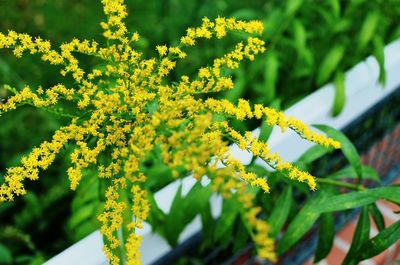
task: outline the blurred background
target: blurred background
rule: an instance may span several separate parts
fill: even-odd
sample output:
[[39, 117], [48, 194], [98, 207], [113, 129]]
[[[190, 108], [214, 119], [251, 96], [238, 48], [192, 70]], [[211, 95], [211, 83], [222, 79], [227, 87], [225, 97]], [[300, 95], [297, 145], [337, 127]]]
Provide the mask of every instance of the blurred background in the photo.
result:
[[[127, 0], [128, 11], [127, 26], [130, 32], [137, 32], [142, 36], [137, 46], [147, 57], [156, 55], [155, 44], [176, 45], [187, 28], [200, 25], [203, 17], [235, 17], [239, 19], [255, 19], [263, 21], [265, 28], [264, 37], [268, 45], [267, 52], [251, 63], [245, 63], [237, 70], [231, 73], [235, 82], [235, 89], [215, 97], [224, 97], [234, 102], [240, 97], [249, 99], [253, 103], [259, 103], [285, 109], [323, 85], [334, 80], [338, 76], [369, 55], [374, 54], [383, 67], [382, 53], [384, 45], [400, 37], [399, 19], [400, 15], [400, 0], [287, 0], [251, 0], [247, 1], [229, 0]], [[83, 206], [73, 198], [85, 193], [85, 185], [75, 193], [69, 192], [64, 159], [60, 157], [38, 182], [29, 183], [32, 192], [16, 201], [0, 205], [0, 264], [40, 264], [96, 229], [95, 213], [97, 205], [88, 203]], [[51, 40], [54, 47], [73, 38], [102, 40], [99, 23], [103, 18], [100, 1], [86, 0], [0, 0], [0, 33], [11, 29]], [[0, 118], [0, 181], [7, 167], [18, 164], [21, 156], [28, 153], [32, 147], [49, 138], [54, 130], [66, 121], [50, 113], [26, 106]], [[0, 99], [10, 96], [3, 83], [20, 89], [24, 85], [49, 87], [59, 82], [68, 83], [58, 73], [59, 69], [47, 66], [36, 56], [25, 56], [17, 61], [8, 50], [0, 50]], [[225, 39], [200, 42], [188, 51], [189, 56], [180, 62], [171, 79], [184, 74], [191, 76], [200, 66], [208, 64], [212, 58], [220, 56], [235, 45], [243, 36], [233, 34]], [[235, 127], [240, 130], [254, 129], [259, 124], [236, 122]], [[91, 59], [84, 57], [83, 64], [92, 65]], [[384, 84], [385, 76], [381, 73], [380, 81]]]

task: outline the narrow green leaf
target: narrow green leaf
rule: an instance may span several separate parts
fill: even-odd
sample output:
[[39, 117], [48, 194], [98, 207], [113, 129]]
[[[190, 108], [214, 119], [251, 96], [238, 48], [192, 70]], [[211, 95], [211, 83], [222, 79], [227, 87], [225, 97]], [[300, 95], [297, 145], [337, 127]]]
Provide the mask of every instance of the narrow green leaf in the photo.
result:
[[357, 50], [360, 51], [364, 50], [367, 45], [371, 40], [378, 25], [379, 20], [381, 15], [377, 12], [372, 10], [372, 12], [369, 12], [363, 23], [359, 32], [357, 46]]
[[400, 205], [400, 185], [394, 185], [389, 186], [376, 188], [367, 190], [362, 192], [371, 194], [373, 196], [379, 199], [384, 199], [392, 202], [396, 204]]
[[299, 9], [302, 5], [303, 4], [303, 0], [291, 0], [286, 2], [285, 13], [288, 16], [293, 16]]
[[341, 14], [341, 5], [340, 0], [329, 0], [328, 3], [331, 7], [334, 15], [335, 15], [336, 18], [339, 18]]
[[273, 100], [275, 98], [277, 81], [279, 76], [279, 62], [277, 54], [274, 50], [271, 50], [266, 53], [265, 65], [264, 78], [264, 85], [263, 94], [265, 98], [269, 101]]
[[334, 149], [328, 148], [326, 148], [320, 145], [314, 145], [314, 146], [310, 148], [304, 153], [301, 156], [296, 162], [297, 163], [308, 164], [325, 155], [329, 152], [330, 152]]
[[148, 222], [150, 223], [153, 230], [161, 235], [165, 234], [164, 228], [165, 226], [166, 214], [159, 208], [157, 203], [152, 192], [148, 191], [147, 194], [148, 194], [147, 198], [150, 204], [150, 210]]
[[[352, 166], [348, 166], [336, 172], [325, 177], [326, 178], [337, 179], [344, 178], [349, 179], [353, 179], [357, 178], [357, 174]], [[363, 165], [362, 166], [362, 173], [363, 179], [367, 179], [372, 180], [380, 183], [380, 179], [376, 171], [376, 170], [369, 166]]]
[[335, 227], [333, 215], [330, 213], [325, 213], [321, 215], [320, 221], [320, 225], [317, 248], [315, 255], [314, 263], [316, 263], [320, 261], [326, 257], [329, 253], [333, 245], [335, 234]]
[[0, 244], [0, 264], [4, 264], [4, 265], [8, 264], [12, 264], [12, 254], [10, 250], [5, 246], [2, 244]]
[[206, 186], [203, 187], [201, 183], [197, 182], [191, 189], [187, 195], [185, 196], [183, 204], [184, 204], [182, 209], [185, 213], [183, 221], [185, 225], [192, 221], [198, 213], [199, 214], [205, 208], [206, 208], [209, 202], [209, 199], [212, 193], [210, 185]]
[[202, 228], [202, 244], [206, 247], [211, 245], [213, 241], [213, 235], [215, 231], [215, 221], [212, 215], [211, 210], [210, 203], [208, 202], [204, 208], [202, 210], [200, 214], [201, 218]]
[[327, 53], [320, 66], [319, 69], [316, 80], [317, 85], [320, 86], [324, 84], [328, 81], [332, 74], [336, 69], [343, 57], [345, 50], [345, 46], [342, 45], [344, 44], [338, 44], [335, 46]]
[[383, 40], [382, 37], [378, 36], [375, 36], [373, 39], [374, 53], [373, 53], [378, 63], [380, 72], [379, 75], [379, 82], [384, 86], [386, 82], [386, 78], [385, 63], [384, 49], [385, 45]]
[[221, 240], [224, 236], [227, 233], [232, 230], [235, 220], [239, 213], [240, 208], [236, 201], [232, 200], [224, 200], [223, 203], [221, 215], [217, 222], [216, 228], [215, 230], [214, 239], [217, 241]]
[[361, 246], [357, 260], [358, 261], [364, 260], [375, 256], [387, 249], [393, 244], [400, 240], [400, 220], [383, 230], [377, 235], [370, 240], [366, 242]]
[[190, 190], [186, 196], [182, 197], [181, 193], [182, 191], [182, 187], [179, 188], [172, 203], [170, 211], [166, 218], [166, 222], [165, 235], [168, 241], [172, 246], [176, 245], [178, 240], [181, 233], [184, 229], [196, 216], [202, 212], [209, 202], [209, 198], [212, 192], [211, 191], [210, 185], [203, 187], [200, 182], [197, 182]]
[[346, 18], [343, 17], [333, 25], [332, 32], [333, 33], [338, 34], [342, 34], [350, 29], [354, 24], [352, 19]]
[[346, 100], [345, 91], [345, 81], [344, 74], [342, 71], [338, 71], [335, 76], [334, 81], [335, 91], [335, 95], [333, 107], [333, 116], [336, 116], [340, 114], [343, 109]]
[[357, 173], [357, 175], [360, 181], [362, 178], [362, 168], [360, 158], [358, 153], [355, 147], [345, 135], [341, 132], [329, 126], [325, 125], [312, 125], [316, 128], [324, 132], [330, 137], [340, 142], [341, 144], [341, 149], [344, 155], [350, 163]]
[[384, 218], [382, 214], [379, 209], [375, 203], [374, 203], [370, 205], [369, 208], [370, 213], [373, 218], [374, 221], [379, 231], [382, 231], [384, 228], [385, 230], [385, 225]]
[[251, 164], [245, 167], [247, 171], [255, 173], [257, 176], [261, 177], [268, 176], [271, 174], [271, 171], [269, 171], [263, 166], [255, 164]]
[[182, 191], [182, 185], [180, 185], [175, 195], [169, 212], [166, 218], [165, 232], [165, 236], [168, 242], [171, 246], [176, 246], [178, 242], [178, 240], [180, 233], [184, 228], [183, 218], [185, 213], [182, 209], [183, 204]]
[[338, 211], [351, 209], [360, 207], [374, 202], [380, 199], [390, 200], [396, 202], [400, 200], [400, 186], [389, 186], [383, 187], [370, 189], [366, 190], [331, 196], [323, 199], [316, 205], [314, 211], [327, 212], [334, 212]]
[[296, 47], [297, 51], [297, 52], [301, 52], [302, 50], [306, 45], [307, 38], [307, 34], [306, 30], [304, 26], [299, 19], [295, 19], [293, 22], [293, 27], [294, 43]]
[[363, 179], [368, 179], [373, 180], [377, 182], [379, 182], [381, 181], [379, 176], [377, 172], [374, 168], [371, 167], [366, 165], [362, 165], [362, 175]]
[[96, 220], [92, 220], [88, 222], [85, 222], [76, 227], [73, 232], [71, 237], [73, 241], [78, 241], [82, 239], [97, 229], [99, 229], [98, 228]]
[[284, 190], [277, 200], [273, 209], [270, 215], [267, 220], [271, 228], [270, 234], [272, 238], [275, 238], [278, 234], [279, 232], [282, 228], [289, 214], [292, 204], [292, 187], [290, 186], [286, 186]]
[[234, 72], [235, 78], [234, 88], [224, 93], [224, 98], [230, 101], [230, 102], [234, 102], [238, 100], [237, 99], [241, 97], [245, 91], [246, 85], [246, 79], [244, 70], [241, 68], [238, 69], [238, 70]]
[[146, 183], [146, 188], [147, 188], [151, 190], [157, 190], [171, 182], [172, 182], [173, 179], [171, 171], [168, 167], [159, 160], [156, 157], [151, 160], [153, 165], [149, 168], [145, 168], [144, 170], [148, 180]]
[[73, 200], [72, 203], [71, 208], [73, 212], [75, 212], [79, 210], [84, 204], [93, 203], [93, 201], [96, 201], [98, 197], [99, 189], [98, 185], [99, 185], [98, 181], [96, 178], [86, 177], [88, 178], [83, 178], [83, 179], [78, 187], [76, 195]]
[[80, 225], [87, 220], [92, 218], [92, 217], [97, 211], [98, 206], [97, 203], [89, 203], [91, 204], [81, 205], [80, 208], [76, 210], [78, 211], [72, 213], [72, 215], [69, 219], [68, 222], [68, 226], [71, 230], [76, 228]]
[[320, 212], [315, 210], [315, 205], [322, 199], [323, 193], [318, 193], [315, 197], [308, 200], [304, 206], [295, 217], [289, 225], [287, 229], [279, 243], [277, 250], [278, 254], [282, 254], [291, 248], [312, 226], [318, 218], [320, 216]]
[[372, 203], [380, 199], [390, 200], [396, 202], [400, 201], [400, 186], [389, 186], [387, 187], [383, 187], [337, 195], [329, 196], [323, 193], [319, 193], [313, 198], [307, 201], [303, 208], [299, 212], [289, 225], [278, 246], [278, 253], [282, 254], [288, 250], [307, 232], [322, 213], [334, 212], [361, 207]]
[[358, 264], [354, 262], [354, 258], [357, 256], [361, 246], [363, 244], [369, 240], [370, 225], [370, 221], [368, 213], [368, 207], [364, 206], [361, 211], [354, 234], [350, 248], [343, 262], [343, 265]]
[[235, 236], [234, 237], [235, 239], [233, 243], [233, 253], [237, 253], [245, 247], [248, 242], [250, 237], [247, 224], [246, 226], [244, 222], [248, 223], [244, 220], [243, 219], [245, 218], [240, 218], [240, 220], [238, 223]]

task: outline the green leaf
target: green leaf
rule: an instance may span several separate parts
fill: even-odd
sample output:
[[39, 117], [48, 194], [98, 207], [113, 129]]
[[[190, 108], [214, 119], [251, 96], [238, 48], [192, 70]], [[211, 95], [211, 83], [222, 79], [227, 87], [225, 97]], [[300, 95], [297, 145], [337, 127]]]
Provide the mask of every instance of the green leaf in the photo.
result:
[[287, 229], [279, 243], [277, 250], [278, 254], [282, 254], [288, 250], [311, 228], [314, 223], [318, 218], [320, 214], [319, 211], [315, 211], [315, 207], [321, 199], [324, 193], [318, 193], [316, 196], [307, 201], [303, 208], [302, 208], [289, 225]]
[[278, 246], [278, 253], [282, 254], [288, 250], [307, 232], [322, 213], [334, 212], [361, 207], [372, 203], [380, 199], [384, 199], [396, 202], [400, 202], [400, 186], [390, 186], [371, 189], [343, 194], [330, 196], [321, 192], [314, 197], [308, 200], [304, 206], [295, 217], [289, 225]]
[[146, 181], [146, 187], [149, 189], [153, 190], [157, 190], [162, 187], [163, 187], [169, 183], [173, 180], [172, 174], [170, 168], [164, 164], [160, 161], [154, 159], [151, 167], [147, 169], [145, 169], [145, 174], [147, 177], [148, 181]]
[[279, 196], [271, 213], [267, 220], [271, 228], [270, 233], [271, 237], [274, 238], [276, 237], [283, 226], [288, 217], [292, 204], [292, 187], [290, 186], [286, 186], [284, 190], [280, 196]]
[[[72, 239], [73, 240], [78, 241], [82, 239], [97, 229], [98, 229], [98, 224], [95, 220], [91, 219], [93, 220], [89, 222], [84, 222], [78, 226], [73, 230]], [[40, 264], [42, 264], [41, 262]]]
[[362, 165], [362, 175], [363, 179], [368, 179], [373, 180], [377, 182], [379, 182], [381, 181], [379, 176], [377, 172], [374, 168], [371, 167], [366, 165]]
[[333, 150], [332, 148], [327, 148], [320, 145], [314, 145], [301, 155], [301, 157], [295, 162], [298, 163], [305, 164], [309, 164], [319, 158], [325, 155]]
[[10, 250], [5, 246], [2, 244], [0, 244], [0, 264], [12, 264], [12, 254]]
[[209, 203], [209, 199], [212, 193], [210, 184], [204, 187], [203, 187], [201, 183], [200, 182], [196, 182], [196, 183], [191, 189], [184, 199], [183, 211], [185, 211], [185, 217], [183, 221], [184, 221], [185, 225], [187, 224], [194, 219], [196, 215], [200, 213], [204, 208], [206, 208]]
[[165, 235], [168, 242], [174, 247], [178, 242], [179, 237], [181, 233], [184, 229], [196, 216], [202, 212], [209, 202], [209, 198], [212, 194], [210, 185], [203, 187], [200, 182], [196, 182], [196, 183], [191, 189], [185, 197], [182, 197], [182, 186], [179, 187], [172, 203], [170, 211], [166, 218]]
[[[348, 166], [336, 172], [325, 177], [325, 178], [338, 179], [342, 178], [351, 179], [357, 178], [357, 173], [356, 173], [354, 168], [350, 166]], [[376, 170], [369, 166], [363, 165], [362, 166], [362, 173], [363, 179], [367, 179], [372, 180], [380, 183], [380, 179], [376, 171]]]
[[358, 263], [354, 263], [354, 259], [357, 255], [359, 252], [361, 245], [368, 241], [369, 239], [370, 226], [370, 222], [368, 212], [368, 207], [364, 206], [361, 211], [354, 234], [350, 248], [343, 262], [343, 265], [357, 264]]
[[279, 77], [279, 62], [277, 54], [274, 50], [271, 50], [266, 53], [264, 79], [264, 83], [263, 96], [269, 101], [273, 100], [275, 98], [277, 81]]
[[372, 41], [373, 41], [374, 50], [373, 54], [375, 57], [378, 63], [380, 72], [379, 73], [379, 82], [384, 86], [386, 82], [386, 78], [385, 63], [384, 49], [385, 45], [383, 40], [382, 37], [378, 36], [375, 36]]
[[400, 220], [383, 230], [377, 235], [370, 240], [364, 243], [361, 247], [359, 251], [359, 255], [356, 260], [359, 261], [374, 257], [375, 256], [389, 248], [393, 244], [400, 240]]
[[372, 38], [377, 27], [380, 19], [380, 14], [377, 12], [372, 10], [372, 12], [369, 12], [363, 23], [359, 32], [357, 44], [357, 51], [361, 51], [365, 49], [365, 48]]
[[333, 116], [336, 116], [340, 114], [344, 107], [346, 98], [345, 95], [345, 81], [344, 74], [342, 71], [338, 71], [335, 76], [334, 81], [335, 91], [335, 95], [333, 107]]
[[164, 235], [164, 224], [167, 215], [159, 208], [157, 203], [152, 192], [148, 191], [147, 194], [148, 194], [147, 198], [150, 204], [150, 209], [149, 220], [148, 220], [155, 232], [160, 233], [158, 234]]
[[235, 79], [234, 88], [224, 93], [224, 98], [230, 101], [230, 102], [234, 102], [238, 100], [237, 99], [241, 97], [245, 91], [246, 85], [246, 79], [244, 70], [241, 68], [238, 69], [238, 70], [234, 72], [235, 74]]
[[349, 30], [354, 24], [352, 19], [350, 19], [342, 18], [334, 24], [332, 29], [332, 33], [338, 34], [342, 34]]
[[316, 128], [326, 133], [328, 136], [341, 143], [341, 149], [344, 155], [350, 163], [353, 168], [354, 168], [360, 181], [362, 178], [362, 168], [360, 158], [358, 153], [355, 147], [345, 135], [341, 132], [329, 126], [325, 125], [312, 125]]
[[374, 202], [380, 199], [390, 200], [391, 201], [398, 202], [400, 199], [400, 186], [389, 186], [383, 187], [370, 189], [366, 190], [331, 196], [323, 199], [318, 204], [313, 211], [328, 212], [334, 212], [338, 211], [351, 209], [360, 207]]
[[235, 236], [234, 237], [235, 239], [233, 245], [233, 253], [237, 253], [243, 249], [246, 245], [248, 242], [250, 237], [249, 234], [248, 230], [247, 225], [244, 224], [245, 220], [242, 220], [245, 218], [240, 218], [240, 220], [237, 227]]
[[263, 166], [255, 164], [251, 164], [245, 167], [247, 171], [255, 173], [257, 176], [261, 177], [268, 176], [272, 173], [269, 171]]
[[384, 218], [382, 214], [379, 209], [375, 203], [374, 203], [370, 205], [369, 208], [370, 213], [373, 218], [374, 221], [379, 231], [382, 231], [384, 228], [385, 230], [385, 225]]
[[314, 263], [316, 263], [320, 261], [326, 257], [329, 253], [333, 245], [335, 234], [335, 227], [333, 215], [330, 213], [325, 213], [321, 215], [320, 221], [320, 225], [317, 248], [315, 255]]
[[[269, 126], [264, 119], [260, 127], [260, 134], [258, 138], [261, 142], [266, 142], [269, 138], [272, 132], [273, 126]], [[281, 109], [280, 108], [280, 102], [277, 98], [277, 100], [273, 101], [270, 106], [271, 107], [277, 110]]]
[[213, 235], [215, 231], [215, 221], [212, 215], [211, 210], [210, 203], [207, 203], [207, 204], [201, 212], [202, 234], [202, 244], [206, 245], [204, 247], [211, 246], [211, 245], [213, 241]]
[[218, 241], [222, 239], [226, 234], [230, 232], [233, 228], [234, 223], [239, 213], [240, 208], [238, 204], [235, 200], [224, 200], [223, 203], [221, 215], [217, 222], [217, 223], [214, 236], [214, 240]]
[[87, 177], [89, 178], [83, 178], [83, 179], [78, 187], [76, 194], [73, 199], [71, 208], [73, 212], [75, 212], [79, 210], [84, 204], [92, 203], [96, 200], [98, 199], [98, 194], [99, 190], [98, 185], [98, 181], [97, 179], [92, 177]]
[[180, 185], [176, 192], [169, 212], [166, 218], [165, 233], [165, 235], [166, 239], [171, 246], [175, 246], [177, 245], [179, 236], [181, 232], [184, 228], [183, 219], [184, 214], [185, 214], [182, 208], [183, 204], [184, 204], [182, 196], [182, 185]]
[[71, 229], [75, 229], [80, 225], [89, 219], [90, 219], [96, 214], [98, 207], [97, 203], [89, 203], [91, 204], [82, 205], [74, 212], [72, 214], [68, 221], [68, 227]]
[[345, 46], [342, 44], [338, 44], [332, 48], [326, 55], [321, 64], [318, 72], [316, 82], [318, 86], [320, 86], [324, 84], [328, 81], [332, 74], [336, 69], [343, 57], [345, 50]]
[[303, 4], [303, 0], [291, 0], [286, 2], [285, 13], [288, 16], [293, 16], [299, 9], [302, 5]]
[[306, 45], [307, 37], [307, 33], [305, 28], [301, 21], [299, 19], [295, 19], [293, 22], [293, 25], [294, 43], [297, 50], [297, 52], [301, 52], [304, 48]]
[[330, 6], [331, 6], [333, 13], [337, 19], [338, 17], [339, 19], [341, 12], [341, 5], [340, 0], [331, 0], [327, 1]]

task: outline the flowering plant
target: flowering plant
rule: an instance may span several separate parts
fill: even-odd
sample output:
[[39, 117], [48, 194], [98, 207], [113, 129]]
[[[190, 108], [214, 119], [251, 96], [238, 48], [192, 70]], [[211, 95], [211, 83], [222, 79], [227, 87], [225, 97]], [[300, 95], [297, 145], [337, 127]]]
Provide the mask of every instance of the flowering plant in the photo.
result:
[[[275, 261], [274, 240], [268, 236], [271, 227], [259, 216], [260, 208], [254, 204], [254, 195], [249, 186], [255, 187], [266, 193], [271, 192], [267, 179], [250, 171], [228, 151], [230, 143], [235, 143], [240, 148], [263, 160], [292, 181], [305, 182], [313, 192], [317, 187], [316, 180], [312, 175], [281, 159], [278, 154], [270, 152], [266, 143], [258, 139], [249, 132], [242, 134], [230, 126], [229, 120], [219, 119], [217, 114], [222, 114], [231, 119], [241, 120], [249, 119], [264, 120], [270, 126], [278, 125], [283, 131], [289, 128], [296, 132], [300, 137], [328, 148], [340, 148], [340, 142], [310, 130], [303, 123], [271, 108], [258, 104], [252, 105], [242, 98], [235, 104], [223, 99], [212, 98], [213, 93], [232, 89], [234, 85], [232, 78], [225, 73], [229, 69], [237, 69], [243, 59], [254, 60], [256, 55], [265, 52], [265, 42], [257, 36], [263, 32], [262, 22], [220, 18], [213, 20], [204, 18], [200, 27], [188, 29], [178, 46], [159, 45], [155, 48], [160, 56], [146, 60], [135, 47], [139, 33], [129, 33], [123, 21], [127, 14], [123, 0], [102, 0], [106, 20], [100, 24], [103, 29], [104, 44], [89, 40], [73, 40], [60, 46], [58, 50], [52, 48], [49, 41], [12, 31], [5, 34], [0, 33], [0, 49], [11, 49], [17, 59], [27, 53], [40, 55], [42, 60], [60, 68], [60, 75], [74, 78], [75, 87], [56, 84], [48, 88], [26, 86], [19, 90], [7, 87], [14, 95], [6, 99], [0, 106], [0, 115], [26, 104], [45, 109], [68, 118], [70, 123], [56, 130], [51, 139], [42, 143], [21, 159], [21, 165], [8, 168], [0, 188], [0, 202], [11, 201], [16, 197], [27, 193], [24, 184], [24, 180], [37, 180], [41, 170], [46, 170], [65, 147], [70, 148], [70, 166], [67, 171], [71, 189], [76, 190], [87, 168], [94, 168], [100, 181], [104, 198], [101, 213], [97, 216], [104, 241], [104, 251], [111, 264], [140, 264], [139, 246], [141, 238], [137, 233], [150, 214], [150, 204], [145, 184], [149, 181], [141, 166], [147, 155], [155, 150], [159, 150], [163, 164], [169, 168], [175, 178], [182, 177], [189, 171], [197, 181], [206, 175], [211, 181], [212, 190], [219, 193], [225, 198], [237, 201], [250, 231], [260, 257]], [[246, 40], [237, 44], [233, 50], [214, 60], [211, 65], [200, 68], [194, 79], [184, 75], [174, 82], [167, 78], [178, 62], [187, 56], [185, 49], [196, 44], [199, 39], [222, 38], [232, 31], [242, 32], [249, 35]], [[101, 62], [88, 70], [81, 66], [77, 54], [83, 54], [97, 58]], [[70, 108], [60, 108], [66, 105]]]

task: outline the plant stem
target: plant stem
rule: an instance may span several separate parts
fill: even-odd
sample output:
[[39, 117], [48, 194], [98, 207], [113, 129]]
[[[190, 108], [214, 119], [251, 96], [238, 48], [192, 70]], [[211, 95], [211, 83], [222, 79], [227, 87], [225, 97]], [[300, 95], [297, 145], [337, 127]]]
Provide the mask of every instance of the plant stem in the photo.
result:
[[361, 186], [354, 184], [348, 183], [346, 182], [329, 179], [323, 178], [317, 178], [316, 181], [320, 184], [332, 185], [333, 186], [342, 187], [354, 190], [359, 190], [357, 191], [365, 190], [365, 188]]

